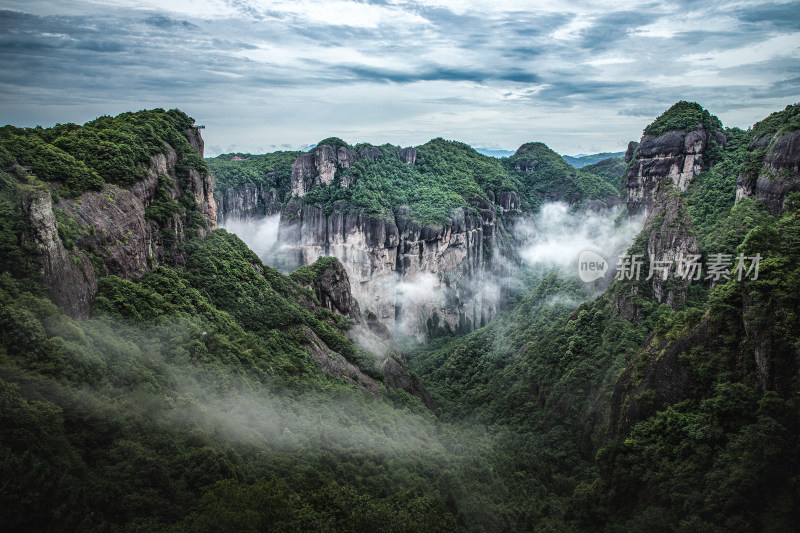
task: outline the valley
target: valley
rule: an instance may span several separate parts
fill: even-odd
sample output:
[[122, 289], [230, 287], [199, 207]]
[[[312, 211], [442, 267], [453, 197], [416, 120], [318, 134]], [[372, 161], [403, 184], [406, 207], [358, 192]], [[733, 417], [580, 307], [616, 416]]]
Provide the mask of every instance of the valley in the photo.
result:
[[[307, 152], [232, 153], [204, 159], [204, 142], [195, 120], [179, 110], [154, 109], [47, 128], [0, 127], [0, 527], [5, 530], [290, 531], [789, 531], [799, 528], [800, 316], [800, 105], [789, 105], [745, 129], [730, 128], [697, 103], [679, 101], [647, 125], [623, 155], [575, 168], [540, 141], [522, 144], [510, 157], [489, 158], [463, 143], [437, 138], [418, 146], [355, 144], [331, 136]], [[578, 277], [578, 255], [587, 249], [610, 264], [605, 274], [587, 284]], [[620, 275], [619, 255], [640, 260], [640, 275]], [[736, 275], [737, 257], [749, 259], [747, 275]], [[701, 270], [689, 276], [688, 259]]]

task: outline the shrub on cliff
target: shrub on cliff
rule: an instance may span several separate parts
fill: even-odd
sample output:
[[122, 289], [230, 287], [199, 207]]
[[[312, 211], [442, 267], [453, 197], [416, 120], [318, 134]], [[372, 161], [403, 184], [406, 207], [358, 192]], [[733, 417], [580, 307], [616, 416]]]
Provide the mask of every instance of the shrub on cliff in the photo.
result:
[[653, 122], [645, 128], [644, 135], [660, 136], [670, 131], [683, 130], [692, 130], [702, 124], [707, 132], [714, 132], [722, 129], [722, 124], [716, 116], [712, 115], [700, 105], [694, 102], [679, 101], [662, 114]]

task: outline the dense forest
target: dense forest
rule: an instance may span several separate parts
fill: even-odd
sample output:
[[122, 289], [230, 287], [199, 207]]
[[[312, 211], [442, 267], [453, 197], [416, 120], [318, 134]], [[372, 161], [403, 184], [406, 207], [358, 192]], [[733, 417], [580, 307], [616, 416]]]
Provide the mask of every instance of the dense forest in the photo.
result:
[[[800, 211], [796, 140], [800, 134], [800, 104], [771, 115], [747, 130], [728, 128], [698, 104], [679, 102], [645, 128], [640, 144], [632, 143], [626, 155], [575, 169], [542, 143], [525, 143], [511, 158], [488, 158], [462, 143], [437, 138], [417, 148], [414, 165], [403, 163], [397, 146], [350, 145], [335, 137], [317, 143], [371, 156], [337, 168], [331, 183], [312, 186], [303, 199], [331, 209], [337, 202], [390, 218], [401, 205], [420, 223], [442, 223], [453, 209], [477, 209], [481, 202], [498, 202], [497, 190], [520, 196], [519, 217], [536, 214], [549, 201], [565, 201], [577, 213], [611, 197], [624, 206], [635, 185], [646, 190], [647, 219], [627, 253], [642, 256], [644, 273], [653, 267], [650, 255], [668, 234], [708, 264], [719, 253], [761, 258], [757, 277], [736, 277], [733, 264], [719, 276], [679, 286], [642, 279], [616, 279], [595, 295], [571, 271], [519, 267], [523, 279], [505, 312], [475, 331], [431, 335], [423, 344], [396, 347], [374, 317], [340, 312], [322, 285], [339, 275], [336, 260], [322, 259], [287, 276], [262, 262], [237, 236], [215, 226], [208, 183], [223, 192], [251, 183], [269, 188], [284, 208], [292, 197], [292, 168], [300, 153], [229, 154], [206, 160], [192, 119], [179, 111], [152, 110], [100, 118], [84, 125], [0, 129], [0, 528], [4, 530], [245, 531], [790, 531], [800, 529]], [[692, 138], [703, 139], [703, 151], [690, 152], [699, 172], [681, 187], [647, 162], [663, 159], [667, 144], [684, 155]], [[369, 323], [394, 351], [383, 355], [354, 334]], [[433, 400], [397, 384], [400, 371], [406, 381], [419, 380]]]

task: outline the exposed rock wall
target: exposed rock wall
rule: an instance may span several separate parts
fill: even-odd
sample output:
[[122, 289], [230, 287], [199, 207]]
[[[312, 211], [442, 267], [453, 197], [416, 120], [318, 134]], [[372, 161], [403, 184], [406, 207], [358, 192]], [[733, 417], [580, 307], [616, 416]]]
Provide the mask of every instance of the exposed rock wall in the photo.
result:
[[[693, 131], [671, 131], [659, 137], [644, 136], [638, 145], [630, 144], [626, 155], [626, 161], [630, 162], [626, 185], [628, 214], [632, 216], [645, 212], [655, 204], [657, 189], [662, 178], [668, 177], [679, 192], [685, 191], [691, 181], [703, 168], [703, 158], [709, 139], [709, 134], [701, 124]], [[719, 140], [724, 142], [724, 137]]]
[[754, 138], [748, 146], [749, 156], [757, 164], [745, 166], [737, 181], [736, 199], [751, 197], [762, 199], [772, 214], [779, 214], [784, 210], [786, 196], [790, 193], [800, 190], [800, 132], [792, 132], [781, 136], [766, 136], [759, 138]]
[[87, 317], [97, 291], [95, 275], [91, 262], [82, 253], [71, 253], [65, 247], [57, 233], [57, 224], [52, 207], [52, 199], [49, 191], [38, 190], [22, 194], [19, 207], [23, 213], [27, 213], [31, 231], [23, 237], [37, 246], [41, 253], [41, 274], [51, 299], [71, 316], [79, 318]]
[[[319, 145], [309, 152], [298, 157], [292, 166], [291, 188], [293, 196], [301, 197], [315, 185], [328, 185], [333, 181], [337, 168], [350, 168], [359, 158], [358, 154], [346, 147], [335, 148], [329, 145]], [[371, 158], [379, 157], [370, 151], [367, 155]]]
[[[152, 156], [146, 178], [126, 189], [107, 183], [100, 192], [86, 192], [78, 198], [64, 198], [54, 204], [49, 192], [25, 193], [19, 208], [35, 229], [33, 237], [41, 249], [44, 278], [51, 298], [72, 317], [85, 317], [89, 315], [96, 291], [95, 269], [102, 275], [112, 274], [128, 279], [139, 279], [156, 265], [165, 262], [182, 263], [176, 245], [187, 238], [187, 216], [173, 216], [162, 225], [145, 217], [146, 210], [156, 199], [159, 187], [159, 176], [167, 176], [172, 184], [168, 191], [169, 197], [176, 201], [188, 193], [203, 220], [203, 226], [193, 230], [201, 237], [216, 226], [216, 204], [213, 196], [214, 180], [210, 173], [203, 175], [191, 168], [181, 180], [176, 173], [178, 155], [172, 147], [165, 144], [163, 152]], [[58, 226], [53, 210], [56, 206], [77, 222], [79, 233], [75, 249], [67, 250], [58, 237]], [[190, 143], [202, 156], [203, 144], [199, 133], [192, 128], [186, 133]]]
[[[292, 274], [293, 280], [311, 289], [315, 294], [320, 305], [338, 314], [352, 318], [355, 325], [348, 331], [349, 339], [371, 353], [377, 359], [386, 378], [386, 385], [393, 388], [401, 389], [421, 399], [425, 405], [432, 409], [436, 407], [434, 400], [415, 374], [404, 367], [405, 356], [390, 331], [379, 321], [374, 313], [367, 313], [366, 318], [362, 315], [358, 301], [352, 297], [350, 283], [346, 270], [340, 261], [326, 261], [314, 264], [316, 270], [313, 276], [304, 280], [298, 275], [299, 271]], [[338, 354], [332, 351], [308, 328], [303, 329], [309, 340], [308, 347], [319, 368], [355, 385], [363, 391], [376, 394], [378, 390], [377, 382], [364, 374]], [[325, 269], [318, 271], [323, 264]]]
[[214, 192], [215, 201], [218, 208], [218, 223], [223, 226], [226, 219], [249, 219], [278, 214], [281, 209], [281, 204], [276, 191], [272, 186], [261, 184], [245, 183], [239, 187], [222, 192]]
[[[411, 219], [409, 208], [400, 206], [386, 216], [369, 215], [345, 202], [337, 202], [327, 214], [322, 206], [305, 201], [304, 196], [314, 186], [332, 184], [339, 170], [348, 168], [360, 160], [395, 156], [405, 164], [416, 165], [417, 149], [407, 147], [388, 156], [378, 147], [366, 146], [357, 152], [349, 148], [320, 145], [309, 152], [298, 156], [292, 165], [291, 197], [281, 211], [278, 239], [287, 269], [310, 264], [320, 257], [335, 256], [342, 262], [352, 284], [352, 291], [364, 310], [368, 310], [398, 331], [417, 334], [425, 331], [427, 319], [436, 314], [441, 324], [453, 330], [478, 327], [492, 319], [497, 314], [499, 294], [493, 280], [509, 275], [508, 269], [500, 251], [507, 244], [506, 219], [521, 209], [522, 199], [516, 191], [489, 191], [489, 202], [477, 196], [469, 199], [474, 208], [454, 210], [445, 224], [434, 226], [420, 225]], [[266, 186], [246, 185], [217, 196], [221, 220], [231, 217], [256, 218], [278, 212], [281, 203]], [[349, 182], [343, 178], [338, 186], [349, 187]]]
[[[692, 222], [680, 193], [684, 192], [694, 177], [703, 170], [704, 156], [711, 134], [715, 143], [724, 144], [726, 139], [715, 132], [708, 133], [702, 125], [698, 125], [697, 129], [672, 131], [658, 137], [644, 135], [639, 143], [630, 143], [626, 155], [628, 170], [626, 183], [627, 197], [627, 208], [629, 216], [645, 216], [642, 233], [647, 236], [646, 257], [642, 258], [649, 267], [641, 274], [641, 278], [648, 277], [655, 301], [669, 304], [673, 309], [681, 309], [691, 283], [691, 272], [687, 267], [688, 262], [700, 252]], [[615, 302], [616, 309], [624, 317], [636, 321], [640, 314], [633, 304], [628, 290], [622, 290]], [[636, 292], [636, 283], [627, 288]]]
[[[487, 264], [486, 256], [500, 257], [499, 244], [502, 239], [502, 222], [498, 219], [496, 208], [488, 202], [479, 203], [478, 214], [457, 210], [453, 212], [448, 223], [440, 226], [423, 226], [411, 220], [409, 208], [398, 208], [392, 217], [369, 216], [343, 202], [335, 204], [332, 212], [327, 216], [321, 207], [306, 204], [299, 198], [292, 198], [284, 210], [279, 229], [282, 248], [292, 255], [296, 265], [310, 264], [321, 256], [335, 256], [342, 262], [352, 283], [352, 292], [364, 308], [374, 312], [379, 319], [407, 333], [416, 333], [424, 330], [424, 322], [405, 323], [408, 317], [421, 317], [423, 321], [436, 313], [453, 330], [467, 323], [472, 327], [483, 325], [497, 314], [496, 298], [481, 290], [481, 286], [490, 277], [503, 275], [501, 261]], [[518, 200], [508, 195], [508, 205], [511, 210]]]

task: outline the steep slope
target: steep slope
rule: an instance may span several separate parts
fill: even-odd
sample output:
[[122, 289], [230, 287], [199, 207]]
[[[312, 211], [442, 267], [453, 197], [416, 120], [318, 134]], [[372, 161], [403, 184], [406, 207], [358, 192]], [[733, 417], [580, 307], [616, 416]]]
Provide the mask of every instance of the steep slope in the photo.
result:
[[112, 274], [129, 279], [138, 279], [157, 264], [182, 262], [177, 245], [193, 235], [203, 236], [216, 226], [216, 210], [213, 195], [213, 180], [202, 158], [203, 142], [191, 119], [179, 111], [154, 110], [101, 118], [82, 126], [68, 124], [46, 129], [21, 129], [7, 126], [0, 130], [3, 172], [9, 174], [3, 181], [8, 201], [14, 200], [27, 228], [21, 239], [35, 245], [42, 254], [41, 273], [51, 298], [72, 316], [88, 316], [95, 293], [97, 277]]
[[608, 158], [595, 163], [586, 165], [581, 167], [584, 172], [588, 172], [602, 178], [618, 190], [620, 188], [622, 179], [626, 174], [627, 167], [623, 157], [624, 153], [620, 157]]
[[522, 184], [524, 196], [531, 208], [536, 209], [546, 202], [564, 201], [572, 205], [582, 205], [593, 200], [603, 203], [609, 207], [617, 206], [619, 191], [593, 174], [575, 169], [568, 164], [556, 153], [542, 143], [525, 143], [512, 156], [502, 161], [510, 174], [516, 176]]
[[752, 130], [752, 139], [747, 148], [748, 153], [737, 183], [736, 200], [753, 197], [763, 200], [772, 214], [779, 214], [786, 209], [785, 200], [790, 193], [800, 190], [800, 114], [800, 104], [788, 106], [783, 111], [774, 113], [754, 126]]
[[[88, 529], [211, 530], [252, 528], [253, 509], [263, 509], [259, 523], [304, 530], [339, 529], [356, 522], [338, 512], [359, 502], [364, 522], [402, 523], [406, 529], [451, 529], [456, 519], [446, 507], [446, 483], [437, 488], [412, 480], [414, 464], [435, 464], [430, 455], [448, 455], [424, 401], [435, 407], [384, 327], [372, 317], [362, 317], [351, 295], [345, 270], [336, 259], [325, 259], [287, 277], [266, 266], [235, 236], [213, 227], [212, 179], [183, 161], [203, 150], [198, 133], [170, 127], [193, 123], [181, 112], [156, 110], [110, 118], [68, 129], [79, 137], [86, 128], [90, 140], [80, 148], [91, 154], [92, 135], [109, 136], [128, 130], [121, 153], [136, 153], [155, 130], [172, 142], [128, 168], [131, 174], [94, 172], [84, 162], [65, 169], [57, 164], [73, 156], [30, 138], [52, 140], [56, 133], [49, 130], [14, 130], [3, 138], [5, 169], [0, 177], [0, 220], [2, 255], [0, 286], [0, 474], [4, 496], [0, 505], [0, 528], [7, 530]], [[67, 263], [82, 267], [87, 254], [93, 290], [78, 312], [62, 299], [73, 294], [69, 272], [47, 266], [65, 253]], [[388, 476], [386, 453], [411, 454], [412, 459], [392, 461], [391, 475], [406, 478], [396, 486], [412, 492], [396, 496], [360, 483], [362, 458]], [[212, 503], [220, 498], [244, 504], [247, 492], [259, 502], [239, 513], [230, 507], [222, 517]], [[73, 173], [90, 173], [99, 192], [83, 191]], [[137, 263], [136, 245], [144, 237], [151, 239], [152, 252]], [[96, 234], [108, 239], [118, 230], [126, 233], [97, 250]], [[315, 472], [315, 479], [289, 480], [299, 469]], [[384, 350], [374, 355], [357, 345], [367, 341]]]
[[624, 156], [624, 152], [604, 152], [600, 153], [578, 156], [567, 156], [569, 155], [562, 156], [567, 163], [576, 168], [583, 168], [589, 166], [595, 165], [603, 161], [610, 159], [619, 159]]
[[[489, 327], [418, 350], [411, 361], [437, 400], [457, 418], [479, 419], [513, 431], [525, 462], [519, 461], [515, 490], [525, 494], [539, 488], [535, 480], [551, 479], [546, 506], [528, 506], [529, 520], [559, 530], [640, 530], [657, 526], [665, 531], [792, 530], [799, 526], [797, 482], [800, 466], [796, 458], [800, 421], [798, 405], [800, 354], [797, 350], [797, 301], [798, 198], [791, 192], [774, 204], [785, 206], [781, 218], [771, 218], [763, 202], [746, 199], [733, 206], [737, 178], [746, 167], [745, 154], [757, 131], [727, 130], [726, 144], [710, 148], [709, 139], [721, 139], [711, 127], [717, 121], [696, 104], [679, 103], [645, 130], [642, 141], [629, 152], [628, 188], [631, 212], [647, 211], [647, 222], [627, 254], [640, 254], [647, 263], [651, 250], [697, 250], [705, 266], [699, 281], [657, 284], [645, 279], [649, 264], [645, 264], [640, 279], [620, 279], [595, 300], [575, 306], [569, 303], [582, 296], [577, 279], [552, 274], [510, 313], [499, 316]], [[736, 252], [747, 258], [762, 256], [758, 276], [736, 274]], [[723, 277], [707, 279], [708, 267], [716, 251], [732, 254]], [[658, 295], [659, 286], [672, 291], [673, 299]], [[695, 237], [695, 223], [711, 233]], [[720, 190], [722, 199], [707, 197]], [[788, 117], [777, 115], [772, 120], [783, 122]]]

